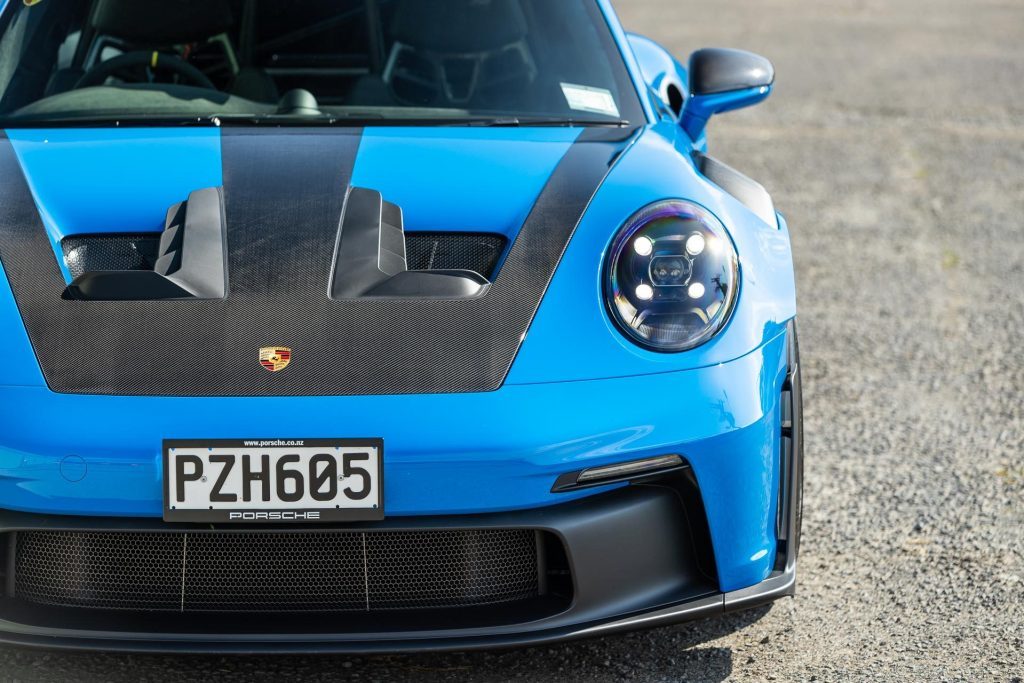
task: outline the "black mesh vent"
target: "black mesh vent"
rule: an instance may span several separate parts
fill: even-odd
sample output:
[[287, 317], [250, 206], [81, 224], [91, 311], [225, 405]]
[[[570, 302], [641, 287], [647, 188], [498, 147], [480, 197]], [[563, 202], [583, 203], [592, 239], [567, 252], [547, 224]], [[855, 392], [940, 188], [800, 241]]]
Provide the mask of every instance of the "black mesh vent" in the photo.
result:
[[18, 533], [14, 596], [38, 604], [66, 607], [194, 612], [336, 612], [458, 607], [501, 604], [531, 599], [540, 594], [537, 531], [519, 529], [372, 532], [216, 532], [178, 533], [33, 531]]
[[152, 234], [120, 235], [109, 235], [76, 236], [67, 238], [61, 242], [65, 261], [72, 278], [77, 278], [86, 272], [113, 271], [152, 270], [158, 253], [159, 237]]
[[6, 596], [13, 592], [8, 580], [11, 576], [10, 572], [11, 566], [10, 561], [13, 556], [13, 549], [12, 545], [14, 537], [10, 532], [6, 534], [0, 534], [0, 596]]
[[408, 266], [410, 270], [469, 270], [491, 279], [501, 256], [505, 249], [507, 241], [503, 236], [490, 234], [452, 233], [407, 233], [406, 240]]
[[[488, 278], [492, 278], [508, 240], [502, 235], [482, 233], [407, 233], [406, 239], [409, 270], [469, 270]], [[114, 234], [69, 237], [61, 241], [64, 257], [73, 280], [86, 272], [113, 271], [152, 270], [158, 253], [159, 235], [151, 234]]]

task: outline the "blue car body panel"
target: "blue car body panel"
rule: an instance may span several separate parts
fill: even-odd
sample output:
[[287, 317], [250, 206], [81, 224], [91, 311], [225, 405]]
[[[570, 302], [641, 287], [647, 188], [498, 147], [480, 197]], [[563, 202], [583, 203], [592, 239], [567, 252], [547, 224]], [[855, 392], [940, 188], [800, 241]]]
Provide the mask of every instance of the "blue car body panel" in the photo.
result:
[[[44, 388], [0, 387], [0, 401], [20, 410], [0, 412], [0, 500], [7, 509], [64, 514], [160, 517], [162, 510], [161, 440], [165, 438], [233, 438], [264, 434], [267, 412], [284, 416], [274, 432], [308, 438], [383, 435], [387, 451], [384, 476], [388, 516], [462, 514], [541, 507], [603, 492], [601, 488], [573, 494], [551, 494], [552, 483], [562, 472], [679, 451], [691, 462], [704, 493], [714, 540], [720, 581], [726, 591], [752, 584], [766, 577], [773, 561], [778, 422], [777, 397], [785, 370], [785, 338], [780, 336], [766, 346], [731, 363], [699, 370], [611, 380], [508, 387], [484, 394], [320, 398], [313, 400], [290, 398], [152, 398], [55, 395]], [[88, 473], [78, 481], [68, 481], [60, 466], [70, 456], [69, 467], [85, 461]], [[648, 399], [623, 405], [620, 399], [640, 394]], [[394, 414], [406, 415], [401, 428], [394, 427]], [[95, 420], [98, 414], [117, 418]]]
[[20, 161], [66, 280], [71, 281], [60, 248], [61, 239], [74, 235], [100, 233], [132, 233], [157, 232], [163, 228], [167, 207], [182, 201], [195, 189], [220, 186], [222, 182], [220, 132], [217, 128], [149, 129], [98, 128], [94, 129], [12, 129], [7, 132]]
[[[676, 152], [675, 124], [666, 123], [647, 130], [613, 170], [578, 229], [536, 317], [507, 382], [518, 384], [627, 376], [703, 367], [732, 360], [758, 347], [779, 334], [795, 313], [795, 288], [788, 231], [763, 222], [746, 207], [702, 178], [689, 158]], [[711, 209], [729, 227], [740, 258], [742, 289], [738, 304], [727, 329], [710, 342], [691, 351], [677, 354], [654, 353], [632, 344], [615, 330], [603, 302], [602, 268], [611, 237], [638, 209], [658, 201], [681, 196]]]
[[[388, 516], [455, 515], [540, 508], [607, 492], [608, 487], [552, 494], [552, 482], [563, 473], [669, 453], [682, 454], [692, 467], [703, 496], [721, 591], [735, 591], [764, 581], [774, 569], [780, 477], [780, 395], [787, 371], [787, 325], [797, 313], [791, 249], [786, 223], [766, 224], [743, 204], [701, 176], [689, 154], [704, 142], [691, 140], [657, 105], [644, 79], [645, 68], [682, 82], [686, 75], [649, 50], [636, 54], [607, 0], [599, 0], [650, 119], [599, 190], [572, 239], [502, 388], [491, 393], [307, 398], [197, 398], [64, 395], [48, 390], [0, 265], [0, 338], [7, 356], [0, 373], [0, 455], [0, 509], [61, 515], [160, 517], [162, 512], [161, 444], [163, 439], [383, 437], [386, 447], [384, 481]], [[159, 231], [167, 208], [194, 190], [222, 184], [220, 129], [219, 128], [7, 130], [66, 278], [71, 279], [60, 255], [61, 238], [99, 232]], [[541, 190], [582, 129], [369, 128], [363, 132], [352, 184], [376, 189], [404, 208], [407, 230], [498, 231], [513, 240]], [[634, 346], [617, 331], [604, 305], [602, 269], [611, 241], [628, 218], [650, 203], [679, 197], [709, 208], [727, 227], [739, 253], [742, 282], [738, 304], [726, 328], [709, 343], [681, 354], [658, 354]], [[269, 412], [282, 416], [269, 435], [262, 415]]]
[[[61, 253], [60, 241], [69, 236], [100, 233], [145, 233], [162, 231], [167, 207], [186, 199], [191, 191], [223, 184], [220, 132], [218, 128], [102, 129], [12, 129], [7, 133], [18, 156], [67, 283], [71, 280]], [[390, 201], [403, 207], [408, 231], [470, 231], [500, 233], [513, 240], [553, 170], [580, 133], [580, 129], [416, 129], [386, 128], [365, 131], [352, 184], [377, 189]]]
[[[550, 484], [560, 473], [678, 450], [690, 460], [704, 493], [722, 590], [741, 588], [766, 578], [773, 559], [778, 417], [776, 403], [784, 371], [783, 329], [793, 309], [787, 232], [759, 221], [744, 207], [701, 181], [685, 158], [673, 154], [666, 127], [645, 132], [608, 179], [571, 244], [502, 390], [487, 394], [301, 399], [221, 399], [66, 396], [46, 390], [5, 280], [0, 296], [0, 315], [11, 321], [5, 341], [22, 361], [3, 368], [2, 403], [22, 407], [0, 417], [0, 500], [7, 509], [64, 514], [161, 516], [160, 443], [165, 438], [235, 438], [262, 433], [260, 414], [268, 410], [297, 417], [277, 427], [292, 436], [383, 435], [388, 449], [385, 474], [388, 515], [464, 514], [552, 505], [603, 490], [553, 495]], [[631, 345], [617, 333], [602, 305], [601, 259], [615, 230], [640, 206], [677, 195], [716, 207], [725, 224], [744, 226], [734, 231], [745, 278], [739, 306], [727, 330], [712, 342], [684, 355], [654, 354]], [[438, 194], [430, 182], [413, 186], [385, 171], [410, 145], [433, 165], [479, 175], [486, 152], [466, 171], [466, 148], [492, 149], [499, 180], [507, 172], [510, 147], [533, 152], [520, 178], [505, 175], [508, 213], [496, 219], [486, 211], [490, 195], [456, 218], [458, 201], [439, 202], [446, 229], [505, 229], [532, 204], [544, 178], [579, 131], [537, 131], [517, 141], [517, 131], [449, 131], [386, 129], [367, 132], [353, 181], [394, 191], [408, 207], [409, 225], [430, 229], [429, 201]], [[12, 131], [33, 187], [43, 215], [67, 217], [52, 222], [63, 236], [93, 231], [109, 206], [90, 193], [64, 194], [52, 190], [64, 183], [59, 173], [66, 146], [81, 167], [103, 167], [102, 157], [142, 160], [149, 141], [162, 138], [180, 146], [209, 174], [203, 183], [216, 182], [207, 135], [183, 136], [183, 131], [88, 131], [86, 138], [103, 144], [88, 146], [69, 129], [59, 141], [39, 131]], [[137, 188], [133, 222], [117, 220], [117, 228], [152, 227], [157, 209], [188, 190], [152, 172]], [[75, 466], [81, 457], [88, 473], [78, 481], [68, 481], [60, 469]], [[408, 414], [413, 421], [397, 430], [382, 415]], [[646, 399], [625, 410], [623, 400], [640, 393]], [[439, 425], [438, 415], [456, 415], [458, 425]]]
[[402, 207], [408, 231], [472, 231], [500, 233], [513, 240], [555, 167], [582, 131], [570, 128], [538, 129], [437, 129], [379, 128], [364, 131], [352, 178], [353, 186], [377, 189], [389, 201]]
[[[676, 114], [670, 109], [673, 96], [683, 99], [689, 91], [689, 76], [686, 68], [654, 41], [638, 34], [630, 33], [627, 36], [628, 46], [636, 61], [637, 67], [642, 77], [642, 82], [651, 94], [654, 108], [673, 118]], [[677, 92], [672, 94], [669, 88], [675, 88]]]

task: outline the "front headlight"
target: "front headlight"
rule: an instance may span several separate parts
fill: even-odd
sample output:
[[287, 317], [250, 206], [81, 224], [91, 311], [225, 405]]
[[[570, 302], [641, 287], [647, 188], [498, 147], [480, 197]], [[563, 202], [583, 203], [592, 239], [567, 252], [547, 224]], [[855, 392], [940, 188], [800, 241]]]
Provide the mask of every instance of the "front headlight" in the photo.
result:
[[606, 268], [606, 297], [613, 319], [629, 338], [643, 347], [660, 352], [677, 352], [691, 349], [711, 339], [726, 324], [734, 306], [739, 287], [738, 258], [733, 244], [721, 222], [707, 210], [684, 201], [665, 201], [647, 207], [628, 221], [614, 243]]

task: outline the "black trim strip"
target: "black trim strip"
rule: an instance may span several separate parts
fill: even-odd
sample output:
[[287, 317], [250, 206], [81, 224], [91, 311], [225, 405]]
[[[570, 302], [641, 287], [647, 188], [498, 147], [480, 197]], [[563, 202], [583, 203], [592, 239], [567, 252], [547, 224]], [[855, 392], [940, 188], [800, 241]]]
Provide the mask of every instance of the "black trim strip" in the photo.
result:
[[802, 384], [799, 363], [799, 350], [796, 323], [793, 319], [787, 327], [788, 351], [788, 367], [786, 385], [789, 390], [790, 447], [791, 459], [786, 475], [785, 500], [781, 506], [785, 511], [783, 522], [787, 528], [785, 540], [780, 539], [775, 571], [761, 583], [748, 588], [724, 594], [724, 607], [727, 612], [744, 609], [786, 596], [796, 595], [798, 553], [801, 531], [801, 513], [803, 486], [803, 417]]
[[[332, 301], [328, 295], [334, 242], [362, 131], [331, 129], [226, 129], [222, 133], [230, 292], [225, 300], [140, 302], [66, 301], [60, 299], [64, 286], [52, 249], [11, 144], [5, 139], [0, 146], [0, 254], [48, 386], [58, 393], [184, 396], [286, 396], [436, 393], [493, 391], [500, 388], [574, 231], [613, 164], [634, 137], [635, 130], [586, 128], [555, 170], [512, 247], [498, 277], [484, 297], [462, 301], [383, 299], [364, 301]], [[268, 373], [258, 363], [259, 348], [272, 344], [293, 348], [294, 360], [286, 372]]]
[[5, 577], [6, 579], [4, 588], [6, 596], [10, 597], [14, 596], [16, 587], [15, 581], [17, 538], [17, 532], [10, 532], [6, 552], [6, 556]]

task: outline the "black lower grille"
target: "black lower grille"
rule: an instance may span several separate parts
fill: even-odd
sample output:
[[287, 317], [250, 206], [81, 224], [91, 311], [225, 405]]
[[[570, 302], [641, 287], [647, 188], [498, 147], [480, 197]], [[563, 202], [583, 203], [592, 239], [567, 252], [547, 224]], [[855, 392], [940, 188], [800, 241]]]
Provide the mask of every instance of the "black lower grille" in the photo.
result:
[[30, 531], [17, 534], [14, 580], [14, 597], [38, 604], [65, 607], [193, 612], [342, 612], [465, 607], [509, 603], [539, 597], [541, 588], [538, 531], [521, 529], [348, 532], [332, 531], [288, 532], [116, 532]]

